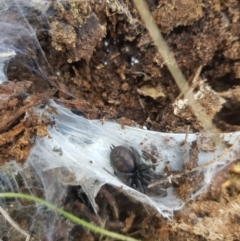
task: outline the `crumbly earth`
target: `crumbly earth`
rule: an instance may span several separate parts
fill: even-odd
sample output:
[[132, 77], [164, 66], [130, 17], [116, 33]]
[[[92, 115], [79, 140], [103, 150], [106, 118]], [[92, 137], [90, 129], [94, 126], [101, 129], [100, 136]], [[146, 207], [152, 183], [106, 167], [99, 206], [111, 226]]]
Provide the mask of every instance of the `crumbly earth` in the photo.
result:
[[[34, 143], [33, 137], [47, 135], [46, 125], [51, 124], [47, 118], [39, 122], [34, 114], [33, 107], [46, 104], [48, 99], [52, 98], [74, 111], [91, 119], [109, 119], [117, 121], [123, 125], [141, 125], [150, 130], [165, 132], [198, 132], [202, 130], [201, 122], [193, 115], [189, 107], [175, 108], [185, 101], [143, 24], [141, 18], [130, 0], [118, 1], [113, 0], [105, 1], [95, 1], [53, 2], [44, 13], [34, 9], [29, 9], [28, 21], [36, 31], [36, 38], [33, 42], [25, 35], [20, 41], [16, 41], [15, 45], [24, 48], [23, 54], [11, 60], [8, 67], [7, 75], [10, 82], [0, 86], [0, 113], [2, 117], [0, 121], [0, 164], [12, 159], [23, 163]], [[206, 1], [202, 0], [171, 0], [167, 1], [147, 0], [149, 8], [179, 66], [189, 83], [189, 90], [202, 95], [199, 101], [204, 107], [210, 119], [220, 131], [225, 132], [240, 130], [240, 119], [239, 115], [240, 105], [239, 89], [240, 69], [240, 4], [238, 0], [225, 1], [221, 0]], [[69, 187], [69, 192], [63, 206], [66, 210], [98, 225], [104, 225], [107, 229], [145, 240], [240, 240], [239, 217], [240, 203], [240, 178], [239, 159], [216, 176], [208, 192], [195, 201], [190, 202], [182, 211], [177, 212], [172, 220], [165, 220], [147, 207], [139, 203], [135, 203], [123, 194], [109, 186], [103, 187], [96, 199], [100, 210], [98, 217], [93, 213], [80, 187]], [[55, 224], [55, 240], [99, 240], [99, 236], [59, 219]], [[184, 177], [177, 184], [179, 197], [184, 198], [193, 184]], [[16, 221], [28, 231], [31, 220], [12, 208], [11, 215], [19, 217]], [[16, 19], [16, 8], [9, 8], [9, 14], [12, 20]], [[42, 235], [42, 240], [46, 238], [40, 228], [32, 235]], [[40, 220], [47, 220], [49, 214], [42, 214]], [[200, 67], [201, 71], [198, 79], [194, 78]], [[14, 230], [6, 240], [11, 240]], [[66, 233], [71, 229], [70, 237]], [[196, 164], [193, 159], [192, 166]], [[36, 195], [44, 195], [37, 192]]]

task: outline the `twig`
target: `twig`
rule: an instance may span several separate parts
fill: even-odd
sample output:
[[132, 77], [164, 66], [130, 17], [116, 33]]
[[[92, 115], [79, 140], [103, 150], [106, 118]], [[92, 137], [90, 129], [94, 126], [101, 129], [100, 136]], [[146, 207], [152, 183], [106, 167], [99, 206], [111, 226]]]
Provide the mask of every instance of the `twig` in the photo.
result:
[[[197, 81], [202, 70], [202, 67], [204, 66], [200, 65], [197, 70], [194, 76], [192, 81], [191, 82], [191, 86], [189, 88], [187, 94], [186, 92], [185, 98], [189, 98], [188, 97], [189, 92], [193, 92], [193, 91], [197, 84]], [[183, 95], [182, 91], [180, 94], [176, 99], [176, 100], [180, 99]], [[188, 83], [186, 83], [187, 86], [185, 87], [188, 87]]]
[[11, 50], [7, 52], [1, 52], [0, 54], [0, 58], [7, 58], [14, 57], [16, 55], [15, 51]]
[[31, 103], [26, 104], [26, 105], [21, 107], [13, 113], [13, 112], [8, 111], [2, 118], [0, 122], [0, 133], [1, 133], [8, 130], [15, 121], [19, 118], [29, 109], [36, 106], [46, 102], [49, 98], [49, 94], [48, 92], [43, 94], [38, 94], [30, 98], [29, 101]]
[[189, 130], [190, 126], [188, 124], [187, 129], [185, 134], [185, 138], [183, 142], [183, 150], [182, 154], [183, 158], [183, 167], [185, 168], [186, 167], [187, 159], [186, 155], [187, 149], [187, 145], [186, 147], [187, 143], [187, 139], [189, 134]]
[[15, 223], [4, 209], [0, 206], [0, 212], [11, 225], [22, 234], [25, 236], [26, 236], [26, 241], [29, 241], [30, 239], [30, 235], [22, 229]]
[[217, 144], [219, 142], [219, 138], [218, 131], [212, 123], [205, 111], [203, 107], [194, 99], [193, 93], [189, 90], [189, 86], [183, 74], [179, 68], [175, 59], [171, 53], [161, 33], [153, 19], [144, 0], [133, 0], [134, 3], [142, 18], [144, 23], [152, 38], [156, 46], [163, 57], [164, 61], [173, 77], [180, 90], [185, 97], [187, 96], [189, 105], [197, 118], [201, 123], [206, 132], [211, 132], [216, 134], [212, 137]]
[[23, 132], [25, 128], [23, 122], [20, 122], [20, 123], [13, 127], [10, 131], [2, 133], [1, 135], [0, 133], [0, 146], [1, 146], [13, 141], [14, 138], [22, 132]]
[[[204, 66], [200, 65], [195, 74], [191, 83], [191, 88], [189, 89], [189, 93], [191, 91], [192, 93], [197, 84], [197, 81], [202, 70], [202, 67]], [[187, 98], [188, 96], [188, 92], [185, 97]]]

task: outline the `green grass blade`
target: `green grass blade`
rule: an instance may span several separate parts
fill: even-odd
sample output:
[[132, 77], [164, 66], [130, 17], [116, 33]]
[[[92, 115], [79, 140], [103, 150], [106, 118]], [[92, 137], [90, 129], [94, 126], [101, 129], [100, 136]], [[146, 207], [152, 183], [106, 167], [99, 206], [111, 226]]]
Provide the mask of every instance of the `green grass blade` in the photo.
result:
[[72, 214], [67, 212], [60, 208], [58, 208], [52, 204], [45, 201], [39, 198], [30, 195], [18, 193], [0, 193], [0, 198], [20, 198], [28, 200], [31, 200], [35, 202], [43, 205], [63, 216], [69, 220], [75, 223], [80, 225], [89, 230], [102, 235], [110, 237], [117, 240], [132, 241], [137, 241], [139, 240], [109, 231], [89, 223], [77, 217]]

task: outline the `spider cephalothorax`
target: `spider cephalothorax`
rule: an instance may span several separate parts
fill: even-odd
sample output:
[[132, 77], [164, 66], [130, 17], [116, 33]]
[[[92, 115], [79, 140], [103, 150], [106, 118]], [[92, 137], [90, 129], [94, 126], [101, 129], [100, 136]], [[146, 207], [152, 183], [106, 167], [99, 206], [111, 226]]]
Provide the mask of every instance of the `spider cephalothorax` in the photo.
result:
[[124, 146], [113, 146], [111, 149], [110, 158], [112, 167], [113, 166], [115, 173], [121, 180], [125, 179], [127, 185], [143, 193], [145, 193], [148, 185], [151, 181], [150, 169], [153, 167], [150, 165], [145, 164], [141, 159], [140, 155], [139, 154], [135, 149], [131, 147], [131, 150], [128, 148]]

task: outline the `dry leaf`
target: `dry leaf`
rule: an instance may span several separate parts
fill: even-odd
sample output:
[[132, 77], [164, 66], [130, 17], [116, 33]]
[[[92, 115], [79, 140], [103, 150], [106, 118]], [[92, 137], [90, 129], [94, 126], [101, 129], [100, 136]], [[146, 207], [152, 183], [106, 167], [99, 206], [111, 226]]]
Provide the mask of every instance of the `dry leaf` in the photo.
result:
[[154, 99], [156, 99], [160, 97], [165, 97], [165, 95], [162, 87], [159, 85], [155, 87], [149, 85], [146, 85], [142, 86], [143, 87], [137, 89], [137, 90], [139, 94], [144, 96], [148, 96]]

